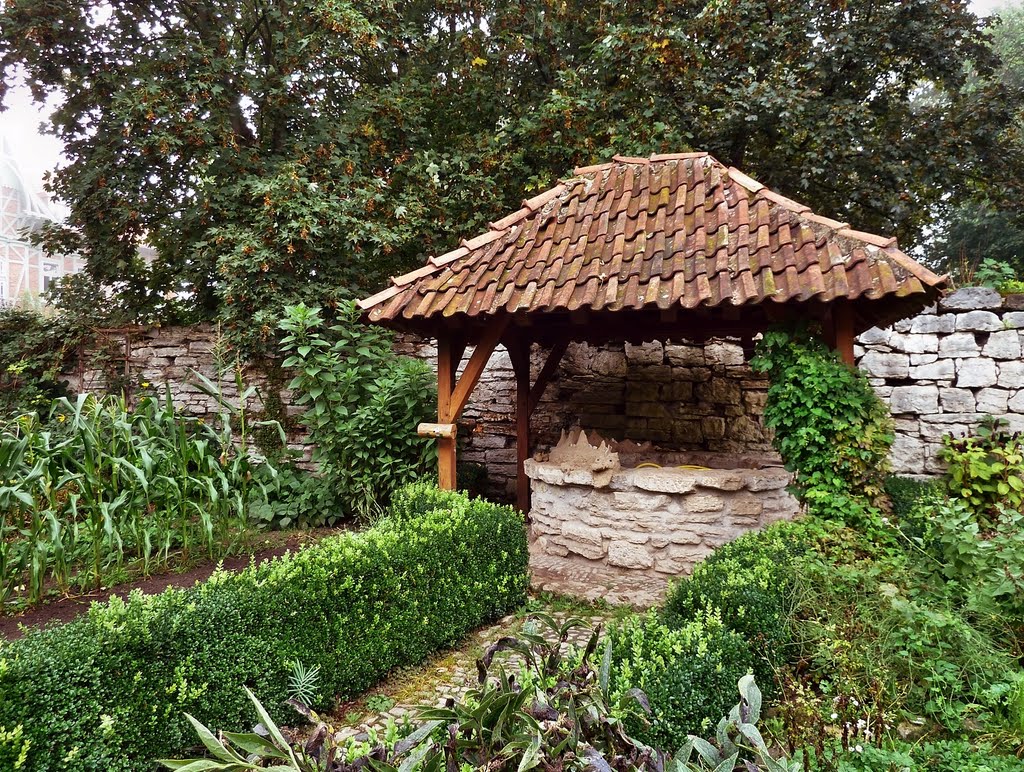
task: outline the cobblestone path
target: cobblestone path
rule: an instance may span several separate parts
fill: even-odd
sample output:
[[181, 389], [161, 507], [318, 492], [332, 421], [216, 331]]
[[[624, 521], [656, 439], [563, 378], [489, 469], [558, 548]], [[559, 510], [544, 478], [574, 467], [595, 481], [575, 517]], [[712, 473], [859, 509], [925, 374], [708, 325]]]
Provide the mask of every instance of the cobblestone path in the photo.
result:
[[[541, 611], [562, 622], [574, 616], [587, 624], [571, 631], [566, 645], [584, 646], [590, 638], [593, 629], [599, 625], [604, 626], [616, 616], [615, 609], [594, 607], [568, 611], [559, 609], [533, 608], [505, 617], [495, 624], [474, 632], [456, 649], [436, 655], [420, 665], [404, 669], [392, 675], [388, 680], [356, 700], [341, 705], [329, 718], [341, 737], [350, 737], [365, 733], [371, 729], [382, 730], [390, 718], [400, 725], [407, 717], [412, 718], [417, 707], [442, 705], [448, 697], [460, 698], [477, 684], [476, 661], [490, 644], [504, 636], [515, 636], [534, 612]], [[514, 652], [501, 652], [494, 661], [514, 670], [522, 663], [521, 655]]]

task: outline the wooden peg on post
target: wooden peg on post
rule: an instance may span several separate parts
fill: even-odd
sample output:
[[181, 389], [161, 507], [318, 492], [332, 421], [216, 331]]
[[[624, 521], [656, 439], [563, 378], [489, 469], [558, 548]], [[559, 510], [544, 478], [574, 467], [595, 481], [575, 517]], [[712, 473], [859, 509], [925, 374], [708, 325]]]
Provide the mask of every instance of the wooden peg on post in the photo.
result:
[[418, 424], [417, 431], [418, 436], [436, 438], [455, 438], [457, 434], [457, 425], [453, 423], [425, 423]]

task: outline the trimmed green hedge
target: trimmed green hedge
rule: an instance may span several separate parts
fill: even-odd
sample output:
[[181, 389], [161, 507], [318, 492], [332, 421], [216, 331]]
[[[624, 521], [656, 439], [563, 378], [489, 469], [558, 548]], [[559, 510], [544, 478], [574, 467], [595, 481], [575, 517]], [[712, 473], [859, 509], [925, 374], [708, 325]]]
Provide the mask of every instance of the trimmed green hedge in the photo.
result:
[[634, 715], [627, 718], [626, 725], [631, 735], [657, 748], [676, 750], [686, 742], [689, 734], [706, 735], [735, 703], [736, 682], [753, 666], [753, 657], [749, 646], [742, 636], [728, 629], [715, 614], [703, 614], [676, 629], [666, 626], [654, 611], [634, 618], [611, 630], [612, 651], [611, 686], [613, 700], [634, 688], [642, 690], [649, 699], [652, 712], [650, 717]]
[[751, 532], [719, 548], [695, 567], [692, 574], [674, 585], [667, 596], [662, 612], [665, 623], [672, 627], [683, 627], [707, 612], [719, 614], [725, 626], [741, 635], [751, 646], [756, 656], [754, 671], [761, 689], [770, 693], [773, 682], [773, 667], [786, 659], [790, 640], [789, 622], [793, 589], [793, 559], [803, 551], [800, 524], [782, 522], [760, 532]]
[[[221, 573], [195, 588], [96, 604], [86, 617], [0, 645], [0, 758], [30, 742], [26, 769], [44, 772], [51, 770], [149, 770], [149, 759], [176, 755], [195, 743], [195, 734], [182, 715], [185, 710], [212, 726], [247, 726], [252, 712], [241, 685], [248, 685], [279, 720], [293, 717], [280, 705], [287, 696], [291, 661], [320, 667], [320, 707], [368, 688], [394, 667], [419, 662], [434, 650], [453, 644], [473, 628], [500, 617], [525, 601], [528, 555], [522, 517], [513, 510], [416, 484], [396, 496], [395, 513], [367, 532], [332, 537], [307, 550], [232, 574]], [[8, 738], [19, 747], [5, 748]]]

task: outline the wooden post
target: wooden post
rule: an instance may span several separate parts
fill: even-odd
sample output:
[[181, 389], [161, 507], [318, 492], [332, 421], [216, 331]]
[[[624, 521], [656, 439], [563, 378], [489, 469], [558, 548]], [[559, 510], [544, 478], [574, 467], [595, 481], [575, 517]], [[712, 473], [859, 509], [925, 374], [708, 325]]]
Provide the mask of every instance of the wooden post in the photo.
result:
[[853, 312], [849, 302], [837, 301], [833, 306], [834, 345], [842, 360], [851, 366], [855, 366], [854, 349], [855, 338]]
[[[452, 395], [454, 390], [458, 360], [454, 359], [455, 345], [451, 337], [438, 337], [438, 422], [442, 424], [454, 424], [456, 418], [452, 410]], [[439, 488], [446, 490], [456, 490], [456, 439], [454, 435], [450, 437], [438, 437]]]
[[[508, 324], [509, 317], [502, 317], [494, 321], [484, 332], [462, 374], [458, 377], [458, 367], [466, 347], [464, 339], [455, 339], [451, 334], [438, 336], [438, 425], [454, 425], [466, 404], [487, 362]], [[455, 490], [457, 486], [456, 445], [455, 429], [450, 430], [427, 429], [438, 436], [439, 488], [447, 490]]]
[[516, 456], [517, 460], [516, 499], [517, 508], [525, 514], [530, 511], [530, 484], [525, 472], [525, 462], [529, 456], [530, 437], [531, 393], [530, 370], [530, 343], [517, 339], [507, 345], [516, 380]]

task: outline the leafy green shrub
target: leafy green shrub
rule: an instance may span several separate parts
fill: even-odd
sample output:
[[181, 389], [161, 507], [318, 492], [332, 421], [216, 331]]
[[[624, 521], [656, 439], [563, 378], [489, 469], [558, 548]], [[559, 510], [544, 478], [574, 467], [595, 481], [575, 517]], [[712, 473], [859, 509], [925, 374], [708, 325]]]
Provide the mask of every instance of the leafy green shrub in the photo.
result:
[[768, 374], [771, 380], [765, 411], [765, 422], [774, 431], [774, 443], [789, 470], [794, 473], [793, 491], [813, 514], [843, 522], [862, 522], [884, 504], [884, 482], [889, 466], [888, 454], [894, 438], [892, 418], [886, 405], [878, 398], [861, 372], [841, 362], [836, 353], [804, 329], [792, 331], [769, 331], [757, 345], [757, 354], [750, 364], [757, 370]]
[[991, 419], [979, 426], [976, 436], [960, 437], [944, 436], [940, 456], [948, 465], [945, 481], [950, 495], [969, 504], [983, 530], [990, 528], [1003, 507], [1024, 511], [1024, 435], [1001, 430], [999, 419]]
[[436, 398], [433, 373], [425, 362], [394, 355], [390, 336], [382, 329], [361, 325], [357, 305], [346, 301], [338, 311], [339, 323], [327, 328], [319, 310], [302, 304], [285, 307], [286, 315], [279, 325], [287, 334], [282, 341], [282, 350], [288, 355], [282, 366], [297, 370], [289, 386], [298, 396], [295, 403], [308, 406], [301, 420], [309, 429], [322, 475], [329, 480], [350, 512], [367, 518], [385, 505], [393, 491], [425, 472], [436, 451], [434, 443], [417, 436], [416, 426], [434, 413]]
[[0, 305], [0, 416], [6, 417], [32, 411], [44, 411], [53, 400], [66, 394], [66, 389], [60, 378], [61, 369], [66, 355], [82, 337], [82, 333], [57, 319], [48, 318], [37, 311]]
[[919, 480], [914, 478], [895, 475], [891, 475], [885, 479], [884, 489], [890, 500], [893, 516], [903, 523], [915, 515], [915, 509], [922, 503], [933, 501], [941, 494], [942, 488], [941, 484], [934, 480]]
[[[229, 772], [238, 769], [250, 749], [255, 749], [260, 761], [283, 762], [273, 768], [282, 772], [351, 772], [362, 767], [384, 772], [415, 769], [430, 772], [451, 769], [502, 772], [533, 769], [556, 770], [608, 769], [659, 772], [665, 770], [665, 755], [636, 742], [624, 732], [619, 714], [642, 710], [646, 698], [634, 689], [613, 705], [609, 696], [610, 655], [607, 650], [598, 667], [594, 662], [600, 631], [594, 631], [584, 651], [562, 649], [570, 632], [584, 624], [575, 618], [559, 623], [544, 614], [530, 618], [520, 638], [503, 638], [491, 645], [477, 663], [480, 684], [461, 699], [453, 699], [443, 708], [421, 709], [415, 718], [419, 725], [401, 740], [396, 732], [385, 732], [381, 742], [338, 741], [336, 731], [298, 703], [291, 704], [318, 726], [306, 743], [290, 744], [270, 718], [260, 701], [248, 694], [269, 736], [228, 734], [209, 743], [213, 733], [199, 723], [196, 728], [217, 760], [194, 759], [205, 770]], [[518, 675], [493, 664], [496, 653], [512, 649], [524, 658]], [[185, 761], [164, 761], [170, 769], [180, 769]]]
[[0, 645], [0, 726], [22, 726], [31, 744], [28, 768], [40, 772], [52, 770], [139, 770], [146, 759], [178, 753], [191, 744], [192, 729], [182, 716], [185, 710], [208, 725], [243, 726], [248, 721], [250, 705], [241, 686], [248, 685], [280, 719], [292, 682], [294, 661], [319, 670], [318, 691], [323, 705], [334, 696], [346, 696], [365, 690], [392, 668], [420, 661], [437, 648], [452, 644], [472, 628], [503, 615], [525, 601], [528, 555], [522, 517], [512, 509], [452, 496], [449, 506], [411, 519], [385, 519], [367, 532], [331, 537], [306, 550], [231, 574], [222, 572], [196, 588], [94, 605], [86, 617]]
[[663, 609], [666, 623], [674, 627], [681, 627], [709, 612], [718, 614], [725, 626], [744, 637], [758, 656], [755, 671], [763, 683], [772, 684], [772, 668], [786, 659], [793, 583], [793, 557], [801, 551], [798, 527], [788, 523], [780, 523], [762, 532], [752, 532], [716, 549], [710, 556], [696, 566], [691, 575], [675, 584], [667, 596]]
[[880, 747], [866, 745], [845, 751], [840, 747], [831, 748], [828, 761], [824, 763], [809, 760], [808, 768], [814, 772], [894, 772], [1024, 772], [1024, 761], [1013, 756], [1000, 753], [988, 744], [975, 745], [962, 740], [943, 740], [918, 744], [897, 742]]
[[972, 278], [975, 285], [996, 288], [999, 292], [1004, 285], [1015, 283], [1017, 279], [1015, 270], [1013, 266], [992, 258], [985, 258], [977, 267]]
[[[816, 550], [797, 560], [793, 640], [806, 677], [816, 681], [816, 691], [856, 702], [874, 717], [889, 715], [894, 704], [913, 715], [928, 717], [950, 731], [961, 731], [969, 718], [1001, 725], [1014, 712], [1008, 701], [1019, 681], [1020, 671], [1012, 657], [984, 627], [973, 624], [955, 597], [928, 582], [931, 573], [919, 565], [924, 556], [916, 550], [899, 551], [867, 544], [858, 555], [843, 554], [840, 560]], [[859, 534], [852, 535], [863, 542], [874, 541]]]
[[748, 672], [754, 660], [749, 645], [740, 635], [728, 629], [716, 615], [704, 614], [680, 627], [667, 627], [655, 613], [634, 617], [610, 632], [612, 647], [611, 694], [613, 700], [634, 687], [647, 695], [651, 709], [650, 719], [634, 716], [626, 721], [630, 734], [657, 748], [674, 749], [682, 747], [690, 734], [703, 734], [731, 707], [736, 683]]
[[935, 568], [940, 575], [962, 587], [971, 610], [989, 617], [997, 624], [1000, 620], [1019, 628], [1024, 627], [1024, 512], [1003, 507], [988, 531], [983, 531], [970, 506], [959, 500], [953, 499], [932, 508], [932, 548], [939, 558]]

